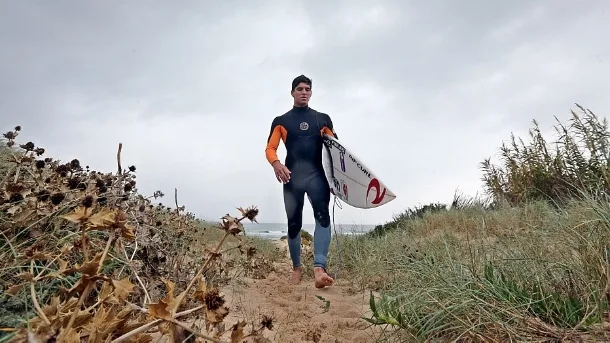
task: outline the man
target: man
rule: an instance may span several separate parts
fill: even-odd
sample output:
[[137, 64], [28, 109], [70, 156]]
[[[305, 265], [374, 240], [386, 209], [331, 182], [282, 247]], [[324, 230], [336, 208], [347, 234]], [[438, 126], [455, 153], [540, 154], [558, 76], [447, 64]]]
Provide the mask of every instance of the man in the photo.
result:
[[[302, 270], [300, 257], [301, 251], [301, 240], [302, 214], [304, 203], [304, 195], [307, 194], [314, 213], [315, 224], [314, 239], [314, 265], [315, 287], [322, 288], [332, 285], [334, 281], [326, 272], [326, 262], [331, 238], [329, 209], [330, 197], [330, 189], [322, 165], [323, 132], [337, 138], [330, 117], [326, 114], [315, 111], [308, 105], [312, 92], [312, 81], [303, 74], [294, 79], [292, 83], [291, 94], [293, 98], [293, 108], [284, 114], [274, 118], [268, 138], [266, 149], [266, 158], [273, 167], [277, 180], [283, 184], [283, 192], [285, 209], [288, 223], [288, 244], [293, 267], [293, 271], [290, 281], [296, 284], [301, 280]], [[277, 155], [277, 149], [281, 139], [287, 150], [285, 165], [280, 162]]]

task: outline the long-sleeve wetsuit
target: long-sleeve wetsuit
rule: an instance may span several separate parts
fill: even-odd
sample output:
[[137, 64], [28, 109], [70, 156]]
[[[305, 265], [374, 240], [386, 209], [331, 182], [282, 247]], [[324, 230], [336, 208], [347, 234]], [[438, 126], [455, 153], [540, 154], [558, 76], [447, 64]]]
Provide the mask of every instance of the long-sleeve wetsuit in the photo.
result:
[[[338, 139], [334, 129], [330, 116], [307, 107], [294, 107], [283, 115], [275, 117], [272, 123], [266, 146], [266, 158], [270, 164], [278, 160], [277, 149], [281, 140], [286, 147], [287, 153], [284, 165], [291, 171], [290, 180], [283, 187], [284, 202], [288, 225], [288, 240], [294, 240], [300, 232], [302, 225], [302, 214], [304, 203], [304, 195], [307, 194], [311, 204], [316, 222], [323, 228], [328, 231], [328, 235], [319, 235], [325, 240], [321, 245], [323, 250], [320, 255], [316, 250], [315, 254], [320, 258], [315, 258], [314, 265], [325, 266], [326, 252], [330, 240], [322, 237], [330, 236], [330, 217], [329, 213], [330, 189], [322, 165], [323, 132]], [[295, 267], [300, 264], [300, 260], [294, 255], [293, 260]], [[296, 254], [292, 250], [290, 254]]]

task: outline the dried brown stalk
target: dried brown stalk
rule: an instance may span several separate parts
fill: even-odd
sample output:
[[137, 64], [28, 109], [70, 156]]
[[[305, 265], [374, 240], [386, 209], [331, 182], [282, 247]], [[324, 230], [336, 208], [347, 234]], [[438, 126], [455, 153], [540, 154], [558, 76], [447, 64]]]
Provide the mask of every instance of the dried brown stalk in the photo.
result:
[[[242, 245], [221, 250], [229, 235], [237, 236], [244, 231], [240, 221], [246, 218], [253, 220], [258, 212], [255, 208], [242, 211], [242, 218], [223, 217], [224, 236], [217, 242], [207, 242], [216, 246], [198, 267], [196, 263], [198, 252], [189, 249], [194, 242], [201, 248], [202, 226], [192, 213], [184, 213], [184, 207], [179, 205], [177, 188], [173, 189], [176, 210], [150, 202], [164, 195], [158, 190], [150, 198], [136, 194], [135, 167], [131, 166], [124, 171], [121, 164], [122, 143], [117, 150], [117, 174], [90, 171], [75, 159], [67, 163], [39, 157], [45, 151], [29, 143], [21, 146], [26, 151], [18, 158], [14, 153], [11, 167], [4, 170], [18, 170], [14, 178], [3, 178], [0, 184], [0, 210], [8, 214], [6, 220], [0, 222], [0, 230], [8, 248], [0, 253], [0, 277], [9, 285], [6, 294], [17, 295], [29, 282], [29, 292], [25, 292], [37, 315], [24, 325], [15, 328], [14, 340], [34, 340], [45, 341], [54, 336], [58, 340], [69, 340], [76, 335], [92, 341], [123, 341], [131, 338], [146, 339], [155, 326], [169, 325], [169, 334], [187, 332], [209, 341], [222, 342], [222, 338], [215, 338], [191, 328], [177, 318], [200, 311], [205, 311], [205, 317], [211, 326], [221, 324], [229, 310], [221, 305], [224, 301], [214, 286], [204, 284], [202, 276], [224, 253], [239, 248], [242, 253]], [[49, 289], [52, 298], [46, 299], [36, 295], [36, 289], [49, 287], [51, 279], [76, 280], [68, 289]], [[160, 278], [166, 281], [167, 295], [153, 303], [156, 294], [146, 288]], [[194, 274], [175, 273], [172, 265], [186, 261], [198, 271]], [[182, 304], [193, 308], [178, 312]], [[7, 274], [13, 270], [22, 270], [19, 274]], [[92, 324], [96, 327], [96, 332], [91, 331]], [[15, 134], [4, 134], [14, 138]], [[200, 282], [195, 289], [196, 279]]]

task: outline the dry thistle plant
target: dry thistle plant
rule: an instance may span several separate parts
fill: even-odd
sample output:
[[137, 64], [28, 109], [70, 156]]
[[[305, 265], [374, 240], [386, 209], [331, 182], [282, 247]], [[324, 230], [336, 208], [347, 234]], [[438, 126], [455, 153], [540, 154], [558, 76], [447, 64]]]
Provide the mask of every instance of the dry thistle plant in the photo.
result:
[[[0, 333], [12, 335], [13, 342], [120, 342], [151, 341], [154, 335], [166, 336], [172, 342], [186, 339], [219, 342], [240, 342], [249, 338], [255, 342], [265, 342], [263, 331], [273, 327], [273, 319], [264, 315], [258, 323], [239, 322], [226, 329], [223, 323], [229, 312], [213, 278], [230, 250], [238, 250], [254, 268], [267, 265], [265, 259], [256, 255], [256, 249], [241, 241], [244, 218], [255, 222], [258, 211], [257, 207], [239, 208], [240, 217], [224, 216], [220, 224], [212, 229], [223, 231], [220, 241], [205, 240], [203, 223], [179, 204], [175, 189], [175, 209], [151, 203], [164, 194], [156, 191], [151, 198], [137, 194], [135, 167], [121, 168], [121, 143], [117, 155], [117, 173], [103, 173], [90, 170], [75, 159], [68, 163], [41, 157], [45, 151], [31, 142], [14, 147], [21, 127], [3, 134], [7, 141], [3, 151], [8, 157], [8, 165], [0, 167], [0, 278], [3, 292], [0, 296]], [[184, 321], [186, 317], [204, 319], [206, 332], [197, 331]], [[238, 244], [222, 250], [230, 237], [237, 238]]]

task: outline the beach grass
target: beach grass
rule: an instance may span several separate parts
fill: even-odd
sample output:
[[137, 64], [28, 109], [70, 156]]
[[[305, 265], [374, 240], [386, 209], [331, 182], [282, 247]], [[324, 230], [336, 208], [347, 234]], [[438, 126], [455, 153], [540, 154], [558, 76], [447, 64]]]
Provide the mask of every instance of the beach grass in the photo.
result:
[[535, 202], [520, 206], [488, 210], [480, 207], [453, 209], [410, 220], [383, 236], [340, 237], [340, 257], [334, 243], [331, 258], [333, 268], [363, 290], [372, 289], [383, 295], [374, 299], [375, 317], [369, 319], [380, 325], [387, 325], [390, 337], [397, 335], [419, 341], [430, 339], [514, 340], [561, 339], [579, 329], [586, 333], [599, 330], [608, 313], [608, 239], [610, 232], [610, 206], [607, 201], [588, 200], [574, 201], [561, 210], [543, 202]]

